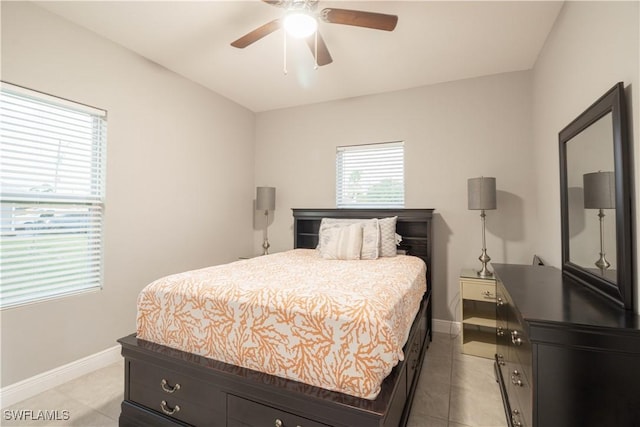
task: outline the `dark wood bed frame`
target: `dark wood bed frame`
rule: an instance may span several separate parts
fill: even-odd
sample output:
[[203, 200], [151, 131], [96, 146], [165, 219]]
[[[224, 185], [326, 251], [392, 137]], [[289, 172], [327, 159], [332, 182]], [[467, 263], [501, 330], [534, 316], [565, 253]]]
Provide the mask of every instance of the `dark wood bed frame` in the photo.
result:
[[119, 426], [189, 426], [236, 427], [406, 427], [424, 357], [431, 340], [431, 291], [432, 209], [294, 209], [294, 248], [316, 248], [320, 223], [322, 217], [343, 218], [375, 218], [398, 216], [396, 232], [404, 237], [399, 248], [424, 260], [427, 266], [427, 287], [404, 349], [405, 359], [396, 366], [382, 384], [381, 392], [375, 400], [362, 399], [224, 363], [136, 338], [134, 333], [119, 340], [125, 360], [125, 388], [119, 421]]

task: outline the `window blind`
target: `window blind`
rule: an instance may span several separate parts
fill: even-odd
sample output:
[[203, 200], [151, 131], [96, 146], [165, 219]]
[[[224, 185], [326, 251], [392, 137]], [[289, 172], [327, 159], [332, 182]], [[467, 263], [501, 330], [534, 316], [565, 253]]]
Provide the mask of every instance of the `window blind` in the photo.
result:
[[102, 287], [102, 242], [105, 189], [106, 115], [104, 111], [8, 84], [2, 83], [0, 94], [0, 227], [0, 307], [3, 308]]
[[379, 207], [383, 208], [404, 207], [404, 142], [391, 142], [376, 144], [337, 147], [336, 160], [336, 204], [337, 208], [370, 207]]

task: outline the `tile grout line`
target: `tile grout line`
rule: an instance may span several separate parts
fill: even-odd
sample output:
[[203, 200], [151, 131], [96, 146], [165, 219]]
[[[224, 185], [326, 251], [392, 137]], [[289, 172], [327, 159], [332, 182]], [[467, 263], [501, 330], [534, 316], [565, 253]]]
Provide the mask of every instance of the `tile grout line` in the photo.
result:
[[[90, 412], [99, 414], [109, 419], [110, 420], [118, 422], [119, 421], [118, 417], [114, 418], [111, 414], [110, 416], [106, 411], [101, 410], [101, 408], [96, 408], [90, 404], [85, 403], [74, 397], [69, 393], [61, 390], [62, 385], [68, 384], [81, 378], [86, 377], [98, 371], [98, 370], [94, 371], [84, 375], [75, 379], [62, 384], [52, 389], [64, 396], [68, 401], [72, 401], [76, 404], [88, 409]], [[104, 369], [112, 365], [108, 365], [100, 369], [99, 370]], [[71, 426], [74, 424], [68, 424]], [[116, 362], [114, 363], [120, 363]]]
[[[92, 412], [97, 413], [109, 419], [114, 421], [118, 421], [118, 419], [115, 419], [111, 416], [81, 401], [67, 393], [59, 389], [60, 386], [55, 388], [56, 391], [66, 397], [69, 401], [73, 401], [74, 403], [79, 405], [88, 409], [89, 411], [88, 413]], [[72, 423], [67, 426], [73, 426], [74, 424]]]

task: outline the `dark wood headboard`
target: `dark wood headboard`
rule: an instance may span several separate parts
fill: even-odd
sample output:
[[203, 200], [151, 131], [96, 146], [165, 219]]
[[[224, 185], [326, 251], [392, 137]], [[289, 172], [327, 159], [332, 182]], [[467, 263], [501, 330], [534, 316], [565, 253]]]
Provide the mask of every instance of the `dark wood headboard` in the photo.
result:
[[429, 292], [432, 288], [431, 281], [432, 228], [431, 226], [434, 209], [292, 209], [294, 218], [294, 248], [317, 248], [319, 228], [322, 218], [326, 217], [330, 218], [359, 219], [380, 218], [397, 216], [396, 232], [402, 236], [402, 241], [398, 248], [405, 251], [409, 255], [417, 256], [423, 260], [427, 266], [427, 285]]

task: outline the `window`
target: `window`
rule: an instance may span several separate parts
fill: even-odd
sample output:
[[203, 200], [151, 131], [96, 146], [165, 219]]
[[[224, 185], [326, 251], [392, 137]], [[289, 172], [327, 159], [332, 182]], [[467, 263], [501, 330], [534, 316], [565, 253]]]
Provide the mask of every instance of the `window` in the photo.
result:
[[0, 94], [0, 214], [0, 307], [4, 308], [101, 287], [106, 133], [106, 112], [79, 104], [8, 84], [2, 83]]
[[392, 142], [376, 144], [338, 147], [336, 158], [336, 204], [337, 208], [369, 207], [390, 208], [404, 207], [404, 142]]

